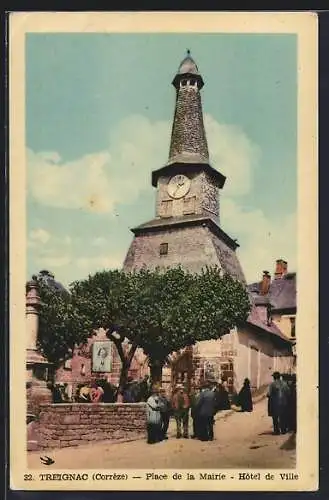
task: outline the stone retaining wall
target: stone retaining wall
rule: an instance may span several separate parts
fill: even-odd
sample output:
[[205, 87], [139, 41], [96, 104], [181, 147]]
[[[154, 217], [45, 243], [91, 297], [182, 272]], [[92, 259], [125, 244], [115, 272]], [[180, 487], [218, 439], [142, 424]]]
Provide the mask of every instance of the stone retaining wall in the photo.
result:
[[127, 404], [109, 404], [102, 403], [98, 404], [49, 404], [41, 405], [38, 426], [38, 444], [40, 449], [51, 448], [58, 448], [90, 444], [95, 441], [110, 440], [126, 440], [137, 439], [146, 436], [146, 408], [145, 403]]

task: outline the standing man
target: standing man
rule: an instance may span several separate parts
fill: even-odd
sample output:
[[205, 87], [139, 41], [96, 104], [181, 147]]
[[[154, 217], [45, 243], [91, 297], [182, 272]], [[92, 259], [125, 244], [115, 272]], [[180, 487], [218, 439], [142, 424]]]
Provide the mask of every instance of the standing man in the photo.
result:
[[269, 390], [267, 395], [268, 399], [268, 415], [272, 417], [274, 434], [284, 434], [286, 431], [286, 425], [285, 420], [286, 410], [288, 402], [288, 388], [287, 384], [283, 381], [281, 379], [280, 373], [276, 371], [272, 374], [273, 380], [269, 387]]
[[134, 403], [133, 384], [133, 378], [130, 376], [128, 376], [126, 385], [125, 386], [123, 392], [123, 402], [126, 403]]
[[164, 388], [160, 388], [159, 399], [160, 403], [161, 425], [161, 433], [162, 439], [167, 440], [168, 438], [167, 433], [169, 425], [170, 418], [171, 412], [171, 406], [170, 402], [167, 398], [166, 396], [166, 392]]
[[188, 437], [188, 429], [189, 411], [190, 403], [189, 398], [183, 386], [180, 383], [176, 388], [172, 398], [172, 406], [176, 422], [177, 430], [176, 437], [178, 439], [182, 437], [182, 425], [183, 427], [183, 437], [187, 439]]
[[197, 409], [197, 405], [200, 394], [200, 390], [199, 387], [195, 387], [193, 393], [192, 391], [191, 400], [191, 416], [193, 423], [193, 433], [191, 437], [192, 439], [196, 439], [199, 438], [199, 417]]
[[227, 377], [224, 374], [221, 378], [221, 385], [220, 389], [221, 393], [221, 410], [227, 410], [231, 408], [229, 397], [229, 389]]
[[149, 377], [148, 375], [145, 375], [143, 379], [140, 382], [140, 389], [141, 401], [147, 401], [148, 398], [150, 394], [151, 390], [150, 384]]
[[214, 416], [216, 412], [216, 396], [214, 391], [212, 390], [209, 382], [204, 382], [196, 407], [196, 410], [198, 414], [199, 434], [200, 440], [205, 441], [212, 441], [214, 438], [213, 425], [214, 427]]

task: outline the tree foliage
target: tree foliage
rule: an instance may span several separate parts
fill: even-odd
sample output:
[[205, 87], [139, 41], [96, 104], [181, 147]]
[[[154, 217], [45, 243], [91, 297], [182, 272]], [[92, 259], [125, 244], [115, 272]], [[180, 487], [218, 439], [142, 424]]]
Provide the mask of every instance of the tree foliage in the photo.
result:
[[[149, 358], [150, 366], [162, 366], [170, 354], [199, 341], [219, 338], [233, 327], [246, 320], [250, 307], [248, 296], [244, 286], [229, 275], [222, 275], [218, 267], [205, 269], [201, 274], [192, 274], [179, 267], [164, 271], [159, 269], [151, 270], [144, 269], [131, 273], [117, 270], [100, 272], [72, 284], [69, 292], [60, 292], [41, 286], [42, 306], [40, 320], [41, 331], [40, 342], [43, 351], [50, 360], [61, 359], [71, 352], [75, 344], [83, 343], [92, 332], [103, 327], [117, 348], [122, 364], [120, 386], [124, 385], [129, 367], [137, 347], [141, 347]], [[128, 352], [124, 350], [123, 343], [126, 338], [129, 342]]]
[[91, 333], [91, 329], [84, 328], [83, 320], [79, 316], [76, 306], [70, 293], [65, 290], [59, 290], [51, 287], [42, 280], [37, 280], [40, 299], [39, 329], [38, 336], [38, 346], [40, 350], [46, 357], [51, 362], [58, 365], [67, 358], [71, 357], [75, 346], [85, 343], [88, 337]]

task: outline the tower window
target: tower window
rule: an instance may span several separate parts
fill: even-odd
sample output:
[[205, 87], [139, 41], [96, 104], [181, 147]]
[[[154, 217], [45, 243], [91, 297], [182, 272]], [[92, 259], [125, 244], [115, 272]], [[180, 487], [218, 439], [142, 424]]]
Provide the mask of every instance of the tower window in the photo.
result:
[[195, 213], [195, 209], [196, 197], [194, 196], [192, 197], [187, 198], [184, 200], [184, 204], [183, 211], [184, 215], [194, 214]]
[[186, 81], [185, 79], [181, 81], [181, 86], [186, 86], [187, 84], [187, 79]]
[[166, 200], [161, 202], [161, 213], [162, 217], [171, 217], [172, 215], [172, 208], [173, 204], [172, 200]]
[[160, 255], [167, 255], [168, 253], [168, 243], [161, 243], [160, 246]]
[[295, 322], [295, 317], [291, 317], [290, 319], [291, 325], [291, 337], [294, 338], [296, 337]]

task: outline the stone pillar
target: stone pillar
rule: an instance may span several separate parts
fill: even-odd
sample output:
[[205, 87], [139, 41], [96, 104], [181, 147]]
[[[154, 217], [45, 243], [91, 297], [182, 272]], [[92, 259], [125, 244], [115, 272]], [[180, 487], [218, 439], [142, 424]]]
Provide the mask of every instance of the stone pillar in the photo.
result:
[[39, 314], [40, 298], [38, 294], [37, 285], [38, 284], [33, 280], [27, 283], [26, 304], [26, 318], [27, 340], [27, 350], [36, 350], [37, 343], [38, 327]]
[[49, 375], [52, 364], [43, 356], [37, 351], [37, 342], [39, 319], [40, 298], [38, 294], [37, 283], [34, 279], [26, 284], [26, 339], [27, 343], [26, 348], [26, 373], [27, 417], [28, 435], [27, 450], [37, 449], [36, 428], [36, 424], [35, 420], [39, 412], [40, 404], [45, 403], [52, 402], [52, 396], [51, 391], [48, 386]]

